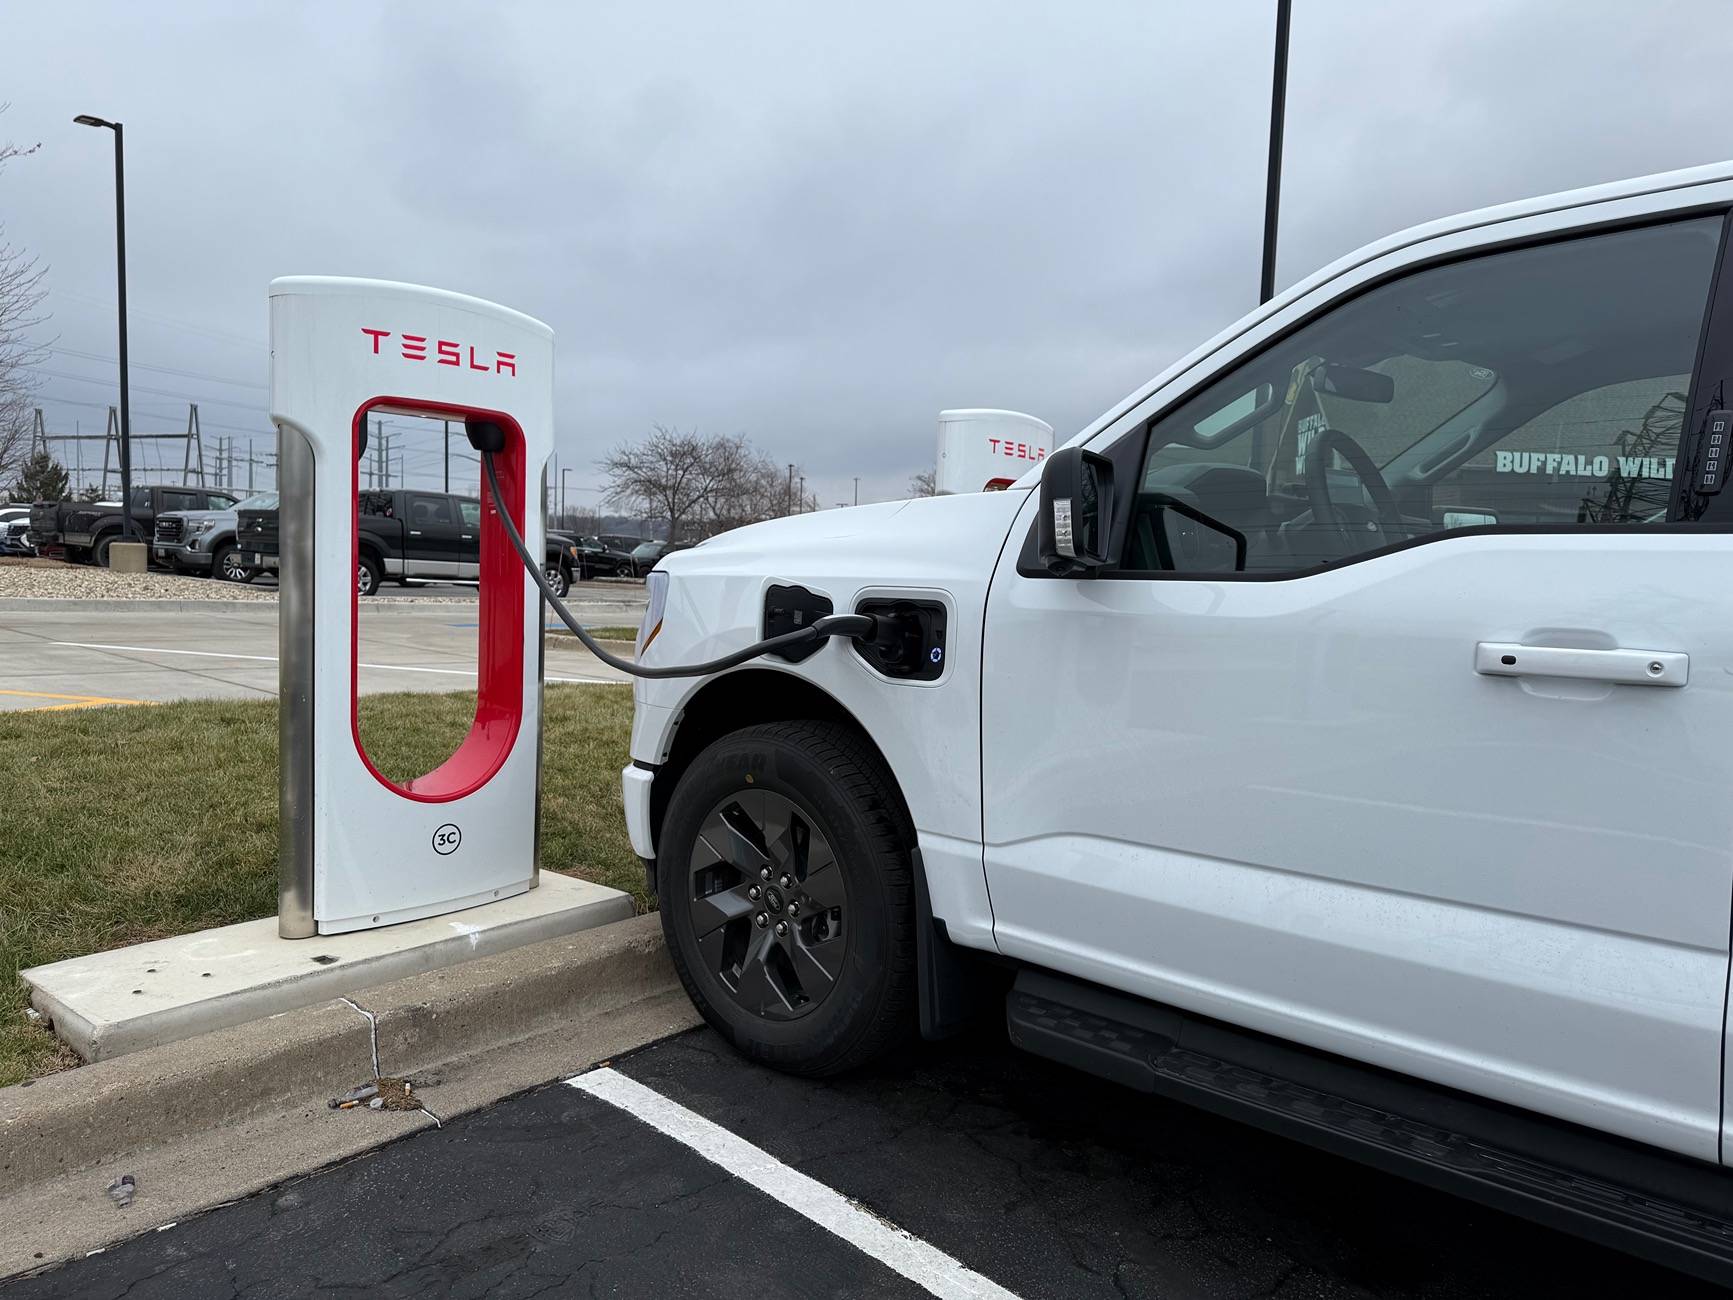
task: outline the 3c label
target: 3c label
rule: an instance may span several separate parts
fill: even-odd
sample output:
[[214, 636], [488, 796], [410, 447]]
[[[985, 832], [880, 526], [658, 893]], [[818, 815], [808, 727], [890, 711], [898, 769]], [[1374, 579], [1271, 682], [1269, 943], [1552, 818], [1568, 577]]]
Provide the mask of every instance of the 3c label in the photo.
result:
[[462, 835], [460, 828], [456, 824], [446, 823], [437, 828], [432, 837], [432, 846], [435, 852], [443, 856], [448, 855], [457, 850], [461, 843]]

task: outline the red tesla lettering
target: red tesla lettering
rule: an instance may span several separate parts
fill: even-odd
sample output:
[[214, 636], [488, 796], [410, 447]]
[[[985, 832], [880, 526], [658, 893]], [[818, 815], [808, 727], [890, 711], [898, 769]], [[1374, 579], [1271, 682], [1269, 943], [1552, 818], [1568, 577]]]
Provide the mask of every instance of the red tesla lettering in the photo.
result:
[[995, 454], [997, 454], [1001, 440], [994, 438], [990, 438], [988, 441], [990, 446]]
[[470, 345], [468, 349], [469, 357], [469, 369], [486, 372], [490, 368], [478, 363], [476, 359], [476, 351], [474, 345]]
[[406, 334], [402, 336], [402, 354], [405, 359], [419, 360], [425, 360], [427, 356], [427, 341], [426, 336], [416, 336]]
[[515, 354], [500, 352], [496, 352], [496, 373], [516, 375], [516, 369], [515, 365], [516, 359]]
[[458, 343], [444, 340], [437, 341], [438, 365], [460, 366], [461, 361]]
[[362, 327], [362, 332], [371, 337], [373, 354], [378, 356], [380, 348], [380, 339], [390, 336], [391, 331]]

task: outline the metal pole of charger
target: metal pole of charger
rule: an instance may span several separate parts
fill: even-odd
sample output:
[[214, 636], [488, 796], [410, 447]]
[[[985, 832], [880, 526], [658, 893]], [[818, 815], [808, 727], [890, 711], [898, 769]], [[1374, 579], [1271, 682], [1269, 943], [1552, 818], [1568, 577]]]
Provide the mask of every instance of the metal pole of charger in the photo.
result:
[[315, 458], [312, 447], [294, 427], [278, 426], [279, 551], [279, 742], [280, 756], [279, 827], [279, 935], [286, 939], [312, 938], [317, 934], [314, 906], [313, 778], [314, 774], [314, 504]]

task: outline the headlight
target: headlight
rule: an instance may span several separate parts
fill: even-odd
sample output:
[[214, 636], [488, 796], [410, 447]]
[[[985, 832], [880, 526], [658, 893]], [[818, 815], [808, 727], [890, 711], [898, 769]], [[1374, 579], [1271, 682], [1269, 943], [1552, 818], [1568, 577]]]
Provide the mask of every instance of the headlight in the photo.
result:
[[580, 548], [575, 545], [570, 545], [566, 548], [569, 555], [574, 558], [580, 558]]
[[648, 602], [639, 630], [636, 643], [636, 652], [640, 657], [662, 628], [668, 588], [668, 574], [660, 570], [652, 570], [647, 576], [646, 583]]
[[198, 536], [208, 533], [216, 528], [218, 521], [213, 519], [193, 521], [191, 527], [191, 535]]

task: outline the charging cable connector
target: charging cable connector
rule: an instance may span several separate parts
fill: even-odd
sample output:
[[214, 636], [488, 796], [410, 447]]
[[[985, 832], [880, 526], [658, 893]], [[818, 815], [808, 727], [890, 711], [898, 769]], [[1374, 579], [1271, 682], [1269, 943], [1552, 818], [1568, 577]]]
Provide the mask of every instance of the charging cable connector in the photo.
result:
[[511, 543], [547, 603], [578, 640], [602, 662], [628, 675], [649, 680], [703, 676], [720, 672], [770, 653], [801, 647], [835, 636], [870, 642], [877, 634], [877, 620], [870, 615], [844, 614], [826, 616], [801, 629], [759, 641], [740, 650], [706, 662], [688, 665], [648, 666], [617, 656], [602, 648], [572, 614], [546, 580], [540, 563], [531, 555], [506, 506], [498, 481], [493, 454], [504, 449], [504, 433], [497, 425], [484, 421], [469, 421], [465, 427], [470, 441], [481, 455], [489, 492]]

